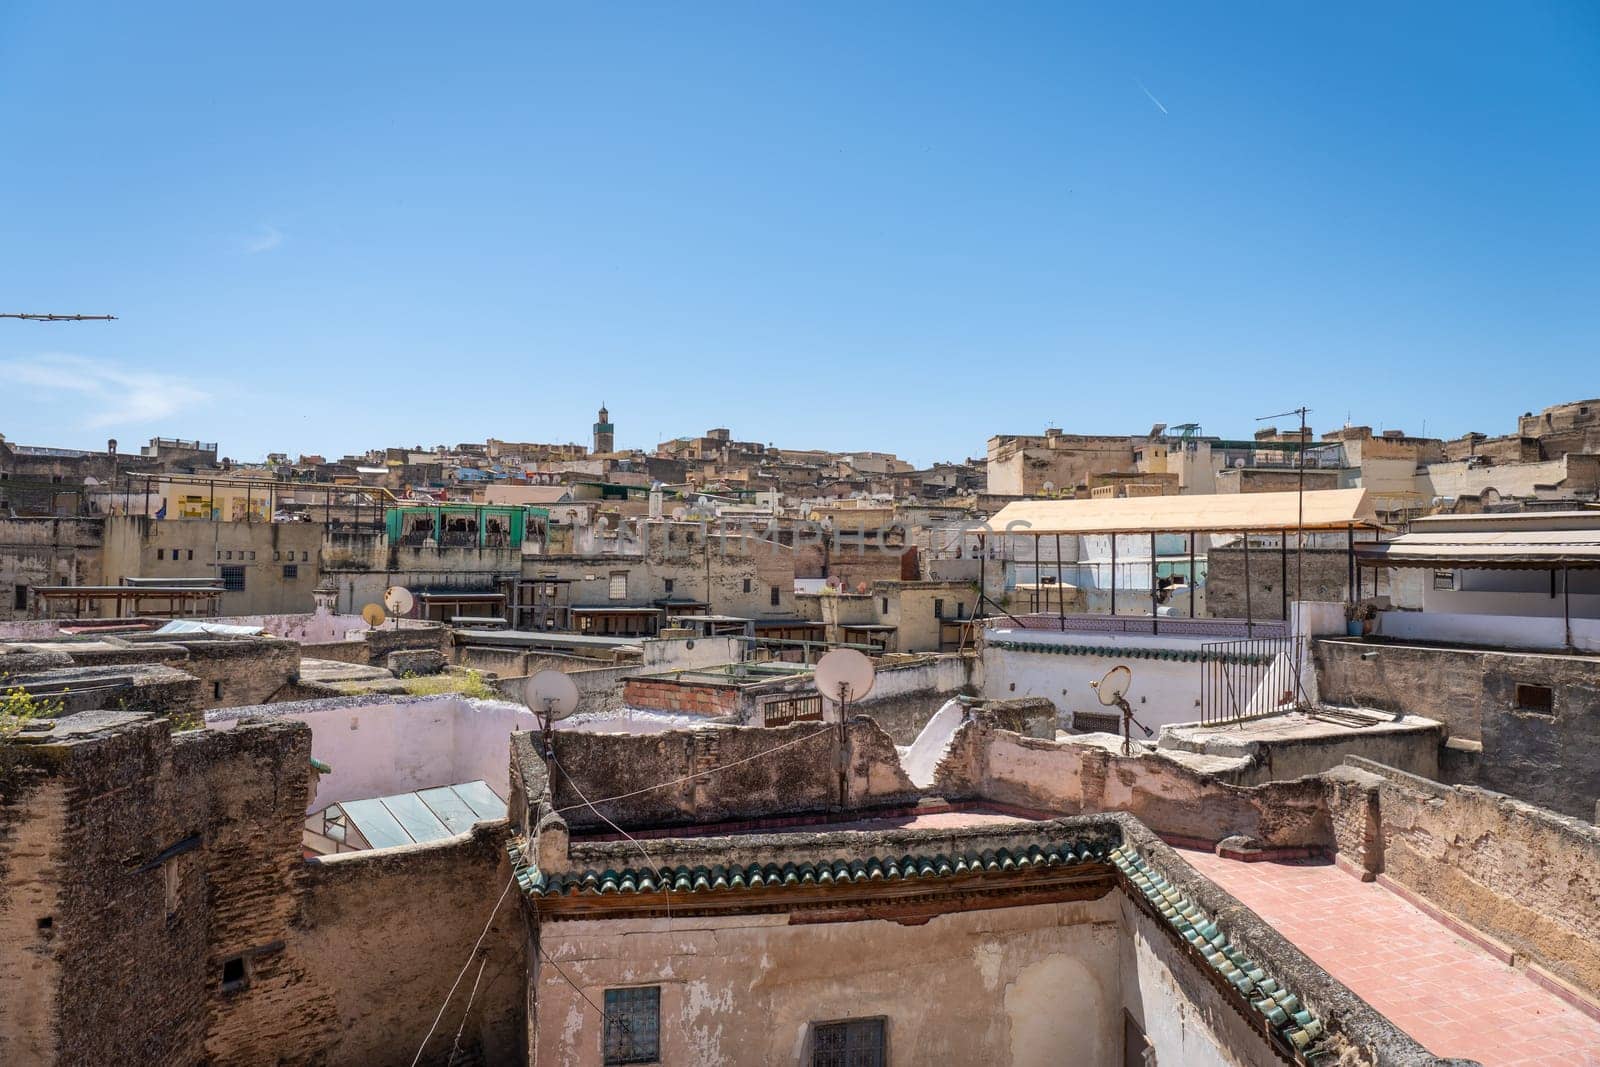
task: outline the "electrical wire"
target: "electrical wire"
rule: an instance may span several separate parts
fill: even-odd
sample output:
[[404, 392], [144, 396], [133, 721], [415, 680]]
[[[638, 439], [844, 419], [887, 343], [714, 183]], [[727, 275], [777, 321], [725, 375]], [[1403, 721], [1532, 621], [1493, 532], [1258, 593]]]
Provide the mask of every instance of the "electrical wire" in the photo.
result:
[[[630, 834], [602, 813], [588, 799], [572, 777], [559, 762], [552, 747], [550, 754], [551, 761], [561, 773], [573, 790], [590, 810], [610, 827], [629, 841], [644, 857], [646, 861], [660, 871], [665, 869], [665, 865], [660, 863]], [[663, 900], [669, 932], [672, 918], [670, 897], [672, 892], [670, 879], [662, 885]]]
[[471, 958], [476, 955], [486, 936], [500, 907], [515, 881], [514, 873], [502, 891], [467, 959], [449, 990], [434, 1020], [411, 1062], [411, 1067], [416, 1067], [422, 1056], [428, 1042], [434, 1034], [451, 998], [470, 965]]
[[454, 1040], [450, 1058], [452, 1063], [461, 1047], [461, 1041], [470, 1013], [488, 958], [486, 954], [480, 962], [480, 968], [470, 992], [468, 1001], [462, 1017], [461, 1023]]
[[571, 805], [556, 810], [557, 815], [585, 807], [593, 808], [597, 804], [603, 804], [633, 797], [714, 774], [753, 761], [813, 739], [829, 735], [834, 728], [830, 725], [799, 738], [773, 747], [733, 762], [625, 793], [603, 798], [597, 801]]

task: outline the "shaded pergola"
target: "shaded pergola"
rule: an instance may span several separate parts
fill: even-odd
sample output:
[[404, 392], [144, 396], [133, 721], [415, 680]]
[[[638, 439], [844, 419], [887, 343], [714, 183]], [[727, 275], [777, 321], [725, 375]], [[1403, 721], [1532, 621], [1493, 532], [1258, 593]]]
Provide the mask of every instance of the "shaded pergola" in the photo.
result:
[[[1356, 531], [1376, 531], [1381, 527], [1366, 490], [1357, 489], [1064, 500], [1025, 500], [1006, 505], [989, 521], [987, 530], [980, 534], [980, 590], [983, 586], [986, 557], [982, 542], [990, 535], [1034, 538], [1035, 571], [1043, 569], [1039, 549], [1042, 539], [1054, 538], [1056, 585], [1063, 586], [1061, 536], [1105, 535], [1110, 537], [1111, 615], [1117, 614], [1117, 538], [1148, 535], [1150, 547], [1150, 618], [1158, 619], [1159, 589], [1156, 576], [1156, 537], [1161, 534], [1184, 535], [1187, 540], [1190, 582], [1195, 574], [1196, 538], [1202, 534], [1240, 534], [1244, 552], [1246, 628], [1253, 622], [1250, 586], [1250, 535], [1263, 534], [1279, 535], [1284, 619], [1288, 619], [1290, 535], [1296, 535], [1302, 544], [1306, 533], [1343, 532], [1346, 536], [1350, 596], [1357, 590]], [[1061, 628], [1067, 624], [1064, 598], [1056, 597]], [[1190, 618], [1194, 618], [1194, 597], [1190, 595]], [[1152, 621], [1153, 632], [1159, 629], [1159, 621]]]
[[1600, 571], [1600, 511], [1442, 516], [1414, 520], [1410, 531], [1386, 542], [1358, 545], [1354, 551], [1357, 568], [1416, 568], [1434, 570], [1504, 570], [1543, 571], [1549, 573], [1550, 597], [1556, 597], [1558, 573], [1567, 647], [1572, 645], [1570, 575], [1572, 571]]
[[[32, 586], [34, 616], [41, 618], [83, 618], [105, 601], [111, 602], [117, 619], [150, 616], [166, 618], [184, 618], [214, 616], [218, 614], [223, 589], [220, 581], [208, 581], [204, 584], [194, 582], [183, 584], [135, 584], [108, 586]], [[71, 608], [64, 616], [57, 613], [63, 604]]]

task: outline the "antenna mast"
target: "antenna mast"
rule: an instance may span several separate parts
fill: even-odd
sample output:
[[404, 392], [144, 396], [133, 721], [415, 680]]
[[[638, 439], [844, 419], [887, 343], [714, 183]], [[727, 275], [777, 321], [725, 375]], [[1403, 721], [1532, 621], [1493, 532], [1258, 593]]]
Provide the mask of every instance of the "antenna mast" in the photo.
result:
[[114, 321], [117, 317], [112, 315], [59, 314], [51, 313], [0, 313], [0, 319], [12, 319], [47, 322], [70, 321]]

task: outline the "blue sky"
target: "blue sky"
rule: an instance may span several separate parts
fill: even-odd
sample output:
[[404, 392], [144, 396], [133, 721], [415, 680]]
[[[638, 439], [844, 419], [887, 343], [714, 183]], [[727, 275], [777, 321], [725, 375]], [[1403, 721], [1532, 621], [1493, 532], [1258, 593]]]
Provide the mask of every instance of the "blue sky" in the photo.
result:
[[1437, 435], [1510, 431], [1519, 412], [1600, 392], [1600, 15], [1594, 4], [1171, 5], [752, 3], [734, 5], [100, 4], [12, 1], [0, 7], [0, 310], [115, 312], [116, 324], [0, 323], [0, 432], [20, 442], [87, 447], [160, 435], [217, 439], [232, 457], [500, 438], [585, 441], [599, 401], [607, 401], [624, 448], [717, 426], [790, 447], [872, 448], [926, 461], [980, 454], [992, 432], [1141, 432], [1156, 420], [1244, 436], [1258, 416], [1309, 403], [1317, 430], [1352, 420]]

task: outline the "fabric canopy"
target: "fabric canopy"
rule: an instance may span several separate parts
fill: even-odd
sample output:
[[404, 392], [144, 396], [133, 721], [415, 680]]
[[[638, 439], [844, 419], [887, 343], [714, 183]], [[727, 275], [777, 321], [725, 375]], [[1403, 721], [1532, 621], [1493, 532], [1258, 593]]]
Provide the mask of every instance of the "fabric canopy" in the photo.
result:
[[1514, 569], [1600, 568], [1600, 529], [1586, 530], [1492, 530], [1405, 534], [1389, 542], [1358, 544], [1355, 548], [1357, 562], [1365, 566]]
[[1380, 524], [1363, 488], [1352, 489], [1233, 494], [1162, 496], [1077, 500], [1024, 500], [1005, 505], [988, 523], [992, 531], [1015, 535], [1250, 532], [1293, 530], [1341, 530], [1351, 527], [1374, 528]]

